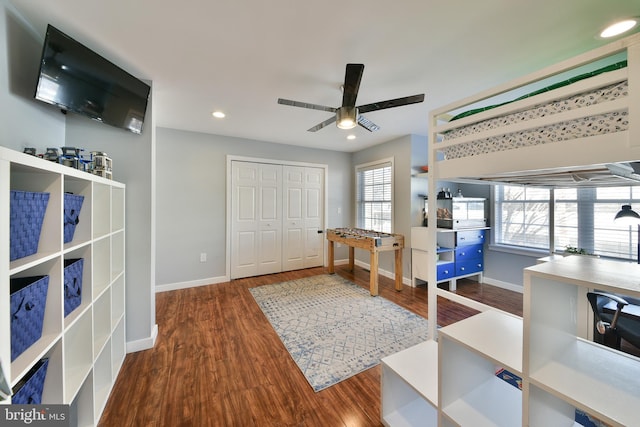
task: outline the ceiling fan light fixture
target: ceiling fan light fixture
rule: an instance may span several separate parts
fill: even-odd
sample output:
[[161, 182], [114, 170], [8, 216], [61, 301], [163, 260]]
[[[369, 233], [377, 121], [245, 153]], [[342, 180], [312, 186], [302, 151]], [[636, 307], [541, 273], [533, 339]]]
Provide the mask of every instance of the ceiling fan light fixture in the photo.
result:
[[338, 128], [343, 129], [353, 129], [357, 124], [358, 109], [355, 107], [351, 107], [347, 106], [338, 108], [336, 114], [336, 124]]
[[614, 37], [629, 31], [638, 25], [639, 19], [637, 18], [627, 18], [618, 21], [606, 27], [600, 34], [600, 38], [609, 38]]

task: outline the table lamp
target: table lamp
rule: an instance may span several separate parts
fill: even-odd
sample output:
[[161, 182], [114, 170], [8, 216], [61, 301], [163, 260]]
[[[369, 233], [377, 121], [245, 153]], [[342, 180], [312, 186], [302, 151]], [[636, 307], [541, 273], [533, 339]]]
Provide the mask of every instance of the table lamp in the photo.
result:
[[631, 205], [622, 205], [621, 209], [615, 216], [614, 221], [619, 223], [626, 224], [630, 225], [637, 224], [638, 228], [638, 232], [637, 251], [638, 259], [637, 261], [640, 265], [640, 216], [638, 213], [631, 209]]

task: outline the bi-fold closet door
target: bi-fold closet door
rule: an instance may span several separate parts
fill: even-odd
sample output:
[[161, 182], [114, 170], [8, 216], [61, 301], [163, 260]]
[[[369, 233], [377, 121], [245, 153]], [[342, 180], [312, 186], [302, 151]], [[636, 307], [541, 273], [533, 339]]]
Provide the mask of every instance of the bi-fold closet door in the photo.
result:
[[233, 279], [305, 268], [323, 265], [324, 185], [324, 168], [241, 161], [232, 161], [231, 188], [232, 193], [231, 226], [231, 278]]

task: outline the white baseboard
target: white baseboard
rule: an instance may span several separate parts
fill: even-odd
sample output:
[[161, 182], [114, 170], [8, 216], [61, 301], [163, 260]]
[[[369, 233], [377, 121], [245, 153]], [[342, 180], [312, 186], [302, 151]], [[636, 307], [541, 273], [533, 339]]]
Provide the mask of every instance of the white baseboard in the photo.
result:
[[504, 289], [520, 293], [523, 293], [524, 290], [522, 286], [515, 284], [501, 281], [483, 276], [483, 283], [484, 283]]
[[226, 282], [230, 280], [228, 276], [221, 276], [212, 278], [202, 279], [192, 281], [182, 282], [160, 285], [156, 285], [155, 290], [156, 293], [188, 288], [208, 285]]
[[131, 341], [126, 343], [126, 352], [131, 353], [145, 350], [153, 348], [157, 339], [158, 331], [158, 326], [159, 325], [155, 324], [151, 332], [151, 336], [147, 338], [139, 339], [141, 340]]
[[[379, 268], [378, 273], [383, 276], [395, 281], [395, 273], [390, 271]], [[370, 271], [370, 264], [355, 259], [354, 262], [355, 265]], [[402, 281], [403, 285], [412, 286], [411, 279], [403, 276]], [[348, 260], [342, 262], [341, 260], [340, 264], [344, 264], [348, 263]], [[334, 263], [338, 265], [338, 262]]]

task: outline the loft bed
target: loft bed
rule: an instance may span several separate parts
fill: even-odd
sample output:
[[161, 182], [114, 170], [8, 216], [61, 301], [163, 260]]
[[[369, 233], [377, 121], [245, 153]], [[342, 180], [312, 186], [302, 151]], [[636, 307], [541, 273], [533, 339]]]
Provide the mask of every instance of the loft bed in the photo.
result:
[[[431, 111], [429, 117], [429, 194], [436, 194], [437, 181], [514, 184], [559, 187], [576, 186], [629, 185], [632, 181], [640, 185], [640, 34], [635, 34], [489, 90]], [[437, 295], [483, 311], [489, 307], [434, 286], [429, 286], [429, 319], [437, 319]], [[429, 227], [428, 236], [432, 266], [436, 261], [436, 228]], [[436, 270], [430, 269], [428, 283], [436, 283]], [[436, 200], [429, 197], [429, 212], [436, 212]], [[435, 322], [430, 322], [430, 336], [435, 336]]]

